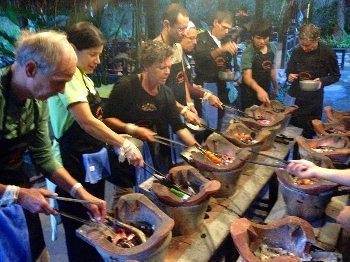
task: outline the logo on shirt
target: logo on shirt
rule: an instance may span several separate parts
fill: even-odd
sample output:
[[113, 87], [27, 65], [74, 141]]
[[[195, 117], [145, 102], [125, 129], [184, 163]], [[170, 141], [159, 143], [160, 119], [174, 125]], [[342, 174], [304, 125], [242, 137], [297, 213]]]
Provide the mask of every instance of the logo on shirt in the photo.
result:
[[145, 103], [147, 104], [143, 104], [141, 107], [141, 110], [145, 112], [152, 112], [157, 111], [157, 109], [156, 105], [155, 105], [151, 103]]
[[225, 64], [225, 59], [222, 57], [220, 56], [216, 58], [215, 61], [218, 67], [223, 67]]
[[176, 76], [177, 83], [180, 84], [184, 83], [185, 79], [183, 70], [182, 72], [181, 70]]
[[266, 60], [262, 62], [262, 68], [266, 70], [271, 70], [272, 68], [272, 62], [270, 60]]

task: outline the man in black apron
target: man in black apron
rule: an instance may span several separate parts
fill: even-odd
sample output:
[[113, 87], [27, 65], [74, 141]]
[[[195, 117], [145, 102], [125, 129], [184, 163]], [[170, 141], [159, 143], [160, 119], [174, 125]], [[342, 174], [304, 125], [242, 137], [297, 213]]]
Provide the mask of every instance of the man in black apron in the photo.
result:
[[274, 87], [273, 91], [273, 95], [276, 95], [278, 90], [278, 85], [276, 77], [275, 58], [276, 52], [277, 50], [275, 46], [268, 41], [271, 33], [271, 23], [265, 20], [261, 20], [253, 23], [251, 27], [252, 42], [243, 52], [241, 65], [243, 78], [242, 77], [241, 92], [241, 99], [242, 109], [250, 107], [253, 105], [259, 105], [263, 103], [270, 103], [270, 87], [272, 82]]
[[[288, 82], [292, 83], [291, 89], [289, 91], [289, 95], [296, 98], [295, 103], [300, 108], [293, 115], [291, 119], [291, 124], [304, 129], [302, 135], [307, 138], [312, 138], [315, 134], [311, 122], [314, 119], [321, 119], [322, 117], [324, 87], [338, 81], [340, 77], [339, 67], [336, 54], [328, 47], [320, 43], [320, 32], [319, 28], [312, 24], [304, 24], [299, 30], [299, 41], [300, 45], [294, 49], [286, 69], [286, 74], [288, 77]], [[304, 91], [300, 89], [299, 82], [301, 80], [312, 80], [321, 82], [321, 88], [316, 91]]]
[[[193, 54], [196, 72], [195, 84], [200, 85], [215, 95], [226, 105], [229, 103], [228, 95], [229, 91], [226, 86], [226, 81], [232, 81], [224, 77], [227, 71], [231, 71], [232, 66], [231, 63], [233, 56], [237, 50], [237, 45], [232, 40], [227, 38], [228, 33], [232, 27], [233, 21], [230, 13], [225, 11], [217, 11], [212, 18], [212, 27], [208, 30], [198, 34], [197, 43], [194, 49]], [[203, 103], [201, 109], [203, 117], [211, 128], [220, 129], [223, 116], [224, 116], [224, 111]]]
[[23, 170], [23, 155], [28, 150], [34, 162], [41, 172], [66, 191], [74, 194], [77, 198], [101, 202], [100, 206], [90, 205], [86, 206], [96, 219], [105, 217], [106, 211], [106, 203], [92, 196], [75, 180], [69, 174], [55, 159], [51, 151], [51, 144], [48, 131], [48, 111], [45, 99], [59, 92], [63, 92], [66, 82], [70, 81], [75, 71], [77, 59], [74, 50], [67, 40], [65, 35], [51, 31], [39, 33], [24, 33], [18, 43], [18, 48], [16, 52], [16, 62], [11, 66], [0, 71], [0, 206], [0, 261], [34, 261], [38, 259], [44, 261], [48, 259], [40, 223], [39, 216], [31, 213], [42, 213], [58, 215], [56, 211], [52, 209], [45, 198], [53, 193], [43, 189], [30, 189], [28, 179]]

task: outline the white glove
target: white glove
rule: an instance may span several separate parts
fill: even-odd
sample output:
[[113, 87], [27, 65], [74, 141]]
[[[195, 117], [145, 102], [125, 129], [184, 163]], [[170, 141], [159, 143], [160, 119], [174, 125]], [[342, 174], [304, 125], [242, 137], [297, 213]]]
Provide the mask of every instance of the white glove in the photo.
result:
[[124, 162], [126, 158], [128, 160], [129, 164], [134, 161], [137, 160], [135, 161], [142, 159], [142, 155], [139, 149], [131, 142], [127, 139], [126, 138], [122, 146], [120, 147], [119, 162]]

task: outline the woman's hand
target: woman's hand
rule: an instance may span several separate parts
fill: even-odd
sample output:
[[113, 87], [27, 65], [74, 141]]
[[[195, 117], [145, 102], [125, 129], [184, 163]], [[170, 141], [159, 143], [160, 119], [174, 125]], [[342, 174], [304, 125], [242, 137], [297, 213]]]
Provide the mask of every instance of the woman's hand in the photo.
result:
[[95, 202], [99, 202], [99, 204], [98, 205], [94, 204], [85, 204], [83, 205], [87, 208], [94, 219], [99, 222], [104, 220], [106, 216], [107, 212], [106, 201], [103, 200], [96, 197], [92, 195], [88, 192], [82, 187], [77, 190], [76, 197], [78, 199]]
[[270, 100], [268, 94], [265, 90], [261, 88], [261, 90], [260, 88], [258, 92], [257, 90], [257, 97], [259, 101], [265, 104], [270, 104]]
[[223, 109], [222, 104], [223, 106], [223, 104], [220, 99], [216, 96], [212, 94], [208, 97], [208, 101], [210, 105], [220, 109]]
[[149, 129], [144, 127], [139, 127], [139, 125], [135, 131], [135, 136], [141, 139], [142, 140], [152, 142], [156, 141], [155, 140], [155, 135], [157, 135], [158, 134]]

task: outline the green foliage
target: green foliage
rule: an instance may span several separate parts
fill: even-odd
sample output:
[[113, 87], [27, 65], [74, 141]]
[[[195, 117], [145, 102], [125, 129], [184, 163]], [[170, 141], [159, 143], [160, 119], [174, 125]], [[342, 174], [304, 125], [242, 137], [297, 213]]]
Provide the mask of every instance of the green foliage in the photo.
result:
[[337, 19], [336, 14], [337, 16], [337, 11], [336, 2], [331, 3], [333, 4], [323, 6], [315, 10], [313, 17], [313, 23], [318, 25], [321, 29], [322, 27], [321, 33], [321, 37], [325, 37], [333, 35], [334, 31], [334, 29], [337, 23]]
[[324, 38], [323, 37], [321, 41], [325, 44], [331, 47], [336, 48], [350, 48], [350, 34], [345, 34], [342, 38], [338, 40], [333, 36], [329, 36]]

